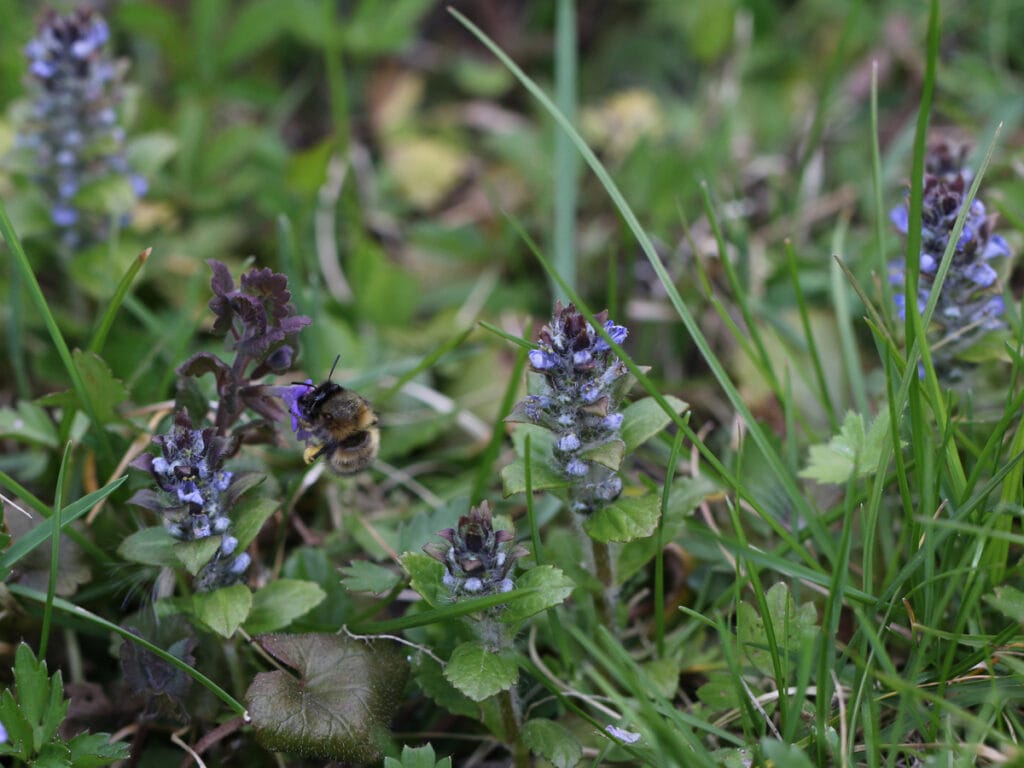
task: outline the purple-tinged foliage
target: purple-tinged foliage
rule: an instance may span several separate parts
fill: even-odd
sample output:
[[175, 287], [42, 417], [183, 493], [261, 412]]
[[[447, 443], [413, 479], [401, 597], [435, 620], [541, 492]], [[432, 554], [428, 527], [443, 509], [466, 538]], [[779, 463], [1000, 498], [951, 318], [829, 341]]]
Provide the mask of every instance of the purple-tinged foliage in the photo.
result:
[[[954, 247], [951, 263], [937, 299], [929, 335], [934, 339], [933, 356], [940, 369], [950, 368], [953, 360], [988, 332], [1006, 327], [1002, 319], [1004, 308], [997, 271], [990, 262], [1011, 256], [1006, 240], [993, 231], [995, 216], [987, 214], [984, 204], [976, 199], [971, 201], [960, 237]], [[931, 148], [927, 157], [923, 191], [920, 272], [916, 312], [923, 312], [931, 295], [934, 281], [957, 219], [966, 201], [973, 173], [963, 165], [967, 147], [954, 151], [949, 144], [943, 143]], [[906, 262], [901, 259], [890, 263], [890, 282], [896, 289], [894, 300], [899, 318], [906, 319], [905, 280]], [[909, 228], [908, 201], [891, 211], [890, 219], [900, 234], [907, 235]]]
[[457, 527], [439, 531], [437, 535], [444, 539], [448, 544], [428, 544], [423, 547], [425, 552], [445, 565], [446, 570], [444, 581], [454, 596], [464, 595], [477, 596], [508, 592], [515, 588], [511, 574], [516, 560], [528, 554], [525, 547], [513, 544], [514, 536], [510, 531], [494, 530], [492, 518], [488, 502], [484, 501], [477, 507], [471, 508], [469, 514], [460, 517]]
[[113, 60], [106, 50], [110, 32], [104, 20], [95, 10], [80, 8], [64, 16], [50, 10], [43, 16], [36, 35], [24, 48], [28, 63], [28, 86], [33, 103], [31, 115], [18, 143], [34, 152], [37, 179], [50, 205], [51, 220], [60, 232], [61, 245], [66, 254], [105, 238], [110, 211], [97, 212], [95, 204], [82, 206], [79, 194], [118, 179], [124, 191], [115, 196], [120, 202], [119, 213], [126, 214], [132, 200], [146, 193], [146, 180], [131, 171], [124, 153], [125, 132], [118, 122], [116, 110], [121, 100], [123, 67]]
[[[241, 277], [237, 288], [226, 265], [210, 259], [212, 297], [209, 306], [215, 317], [212, 333], [225, 338], [234, 358], [231, 364], [210, 353], [197, 353], [177, 369], [180, 377], [197, 377], [211, 372], [214, 376], [218, 395], [217, 428], [221, 434], [237, 422], [247, 408], [263, 418], [265, 424], [275, 424], [284, 414], [268, 388], [257, 382], [269, 373], [282, 374], [290, 368], [298, 347], [298, 333], [311, 322], [307, 316], [296, 315], [286, 277], [267, 268], [250, 270]], [[251, 443], [261, 438], [250, 428], [245, 438]], [[272, 435], [273, 428], [262, 430]]]
[[[626, 368], [607, 343], [571, 303], [567, 308], [558, 301], [551, 321], [540, 331], [537, 348], [528, 353], [532, 370], [543, 378], [543, 392], [527, 396], [508, 419], [541, 425], [555, 435], [553, 455], [556, 466], [570, 481], [570, 504], [574, 512], [588, 515], [617, 498], [623, 485], [614, 471], [587, 457], [616, 439], [623, 419], [618, 410], [619, 402], [629, 381]], [[627, 337], [628, 329], [608, 319], [606, 310], [595, 317], [614, 342], [620, 345]]]

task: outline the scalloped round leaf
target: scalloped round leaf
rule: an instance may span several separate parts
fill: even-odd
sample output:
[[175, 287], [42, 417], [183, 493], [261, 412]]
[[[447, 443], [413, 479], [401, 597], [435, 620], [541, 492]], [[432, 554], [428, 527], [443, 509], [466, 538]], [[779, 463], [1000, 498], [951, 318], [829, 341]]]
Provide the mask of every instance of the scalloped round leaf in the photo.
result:
[[269, 583], [253, 595], [252, 608], [245, 622], [245, 629], [250, 634], [259, 634], [287, 627], [293, 620], [313, 609], [327, 597], [326, 592], [316, 583], [306, 580], [282, 578]]
[[181, 563], [174, 550], [174, 546], [177, 542], [163, 526], [155, 526], [141, 529], [126, 537], [117, 548], [117, 554], [125, 560], [152, 566], [176, 568], [180, 567]]
[[571, 593], [576, 586], [572, 579], [555, 566], [548, 564], [532, 568], [516, 577], [516, 589], [527, 589], [536, 588], [537, 592], [507, 605], [501, 617], [504, 622], [513, 623], [521, 621], [554, 606], [561, 604]]
[[406, 552], [400, 558], [400, 562], [410, 577], [410, 584], [424, 599], [432, 607], [441, 607], [450, 604], [452, 600], [451, 591], [443, 582], [444, 575], [446, 571], [445, 566], [437, 560], [425, 554], [412, 552]]
[[[672, 420], [652, 397], [647, 397], [630, 404], [623, 412], [623, 421], [620, 431], [620, 435], [625, 443], [627, 452], [631, 452], [666, 427]], [[687, 403], [673, 396], [665, 396], [665, 400], [676, 412], [681, 414], [690, 407]]]
[[515, 653], [509, 650], [494, 651], [477, 642], [468, 642], [460, 645], [453, 652], [444, 672], [444, 677], [456, 688], [472, 700], [479, 702], [510, 688], [518, 681], [519, 671]]
[[250, 613], [253, 601], [252, 593], [245, 584], [237, 584], [209, 592], [193, 594], [192, 603], [194, 616], [216, 633], [226, 638], [230, 638]]
[[656, 529], [660, 513], [660, 499], [651, 493], [640, 497], [621, 497], [613, 503], [597, 511], [583, 523], [584, 530], [597, 542], [627, 542], [651, 536]]
[[281, 670], [257, 674], [245, 695], [245, 701], [259, 742], [267, 749], [295, 753], [323, 760], [369, 763], [379, 760], [379, 745], [400, 702], [409, 667], [397, 645], [354, 640], [336, 634], [304, 634], [300, 635], [264, 635], [256, 639], [267, 652], [294, 670], [297, 675]]
[[197, 575], [202, 568], [209, 563], [221, 545], [222, 536], [217, 535], [198, 540], [185, 542], [175, 542], [172, 547], [172, 551], [178, 562], [178, 566], [184, 566], [189, 573], [193, 576]]
[[54, 449], [60, 444], [57, 429], [47, 411], [39, 405], [26, 400], [20, 400], [14, 408], [0, 408], [0, 437], [12, 439], [20, 443], [33, 444]]
[[582, 757], [582, 749], [576, 737], [564, 726], [552, 720], [544, 719], [531, 719], [522, 727], [521, 737], [532, 753], [541, 757], [551, 763], [554, 768], [574, 768]]

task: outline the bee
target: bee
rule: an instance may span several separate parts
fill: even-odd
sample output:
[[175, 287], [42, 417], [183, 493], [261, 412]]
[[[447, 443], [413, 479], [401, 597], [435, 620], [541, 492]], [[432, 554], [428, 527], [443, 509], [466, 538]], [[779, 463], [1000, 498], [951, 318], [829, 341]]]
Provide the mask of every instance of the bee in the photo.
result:
[[296, 399], [295, 407], [300, 433], [305, 432], [307, 444], [303, 457], [308, 464], [325, 455], [328, 466], [338, 474], [347, 475], [356, 473], [368, 467], [378, 454], [380, 441], [377, 415], [368, 401], [357, 393], [332, 381], [333, 367], [327, 380], [319, 385], [305, 384], [309, 389]]

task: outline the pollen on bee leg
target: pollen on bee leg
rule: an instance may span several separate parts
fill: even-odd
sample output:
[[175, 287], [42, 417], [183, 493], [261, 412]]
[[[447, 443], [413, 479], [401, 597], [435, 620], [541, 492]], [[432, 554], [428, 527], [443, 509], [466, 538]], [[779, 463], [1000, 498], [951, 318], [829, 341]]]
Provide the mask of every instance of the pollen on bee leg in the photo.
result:
[[306, 447], [303, 453], [303, 458], [306, 464], [311, 464], [318, 458], [322, 451], [323, 445], [311, 444]]

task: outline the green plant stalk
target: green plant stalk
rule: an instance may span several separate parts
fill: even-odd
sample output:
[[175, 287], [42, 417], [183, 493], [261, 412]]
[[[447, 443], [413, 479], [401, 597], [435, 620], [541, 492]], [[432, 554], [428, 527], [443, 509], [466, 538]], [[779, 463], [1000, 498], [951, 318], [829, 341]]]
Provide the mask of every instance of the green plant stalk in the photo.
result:
[[747, 299], [748, 293], [741, 284], [734, 265], [729, 257], [723, 233], [713, 206], [708, 185], [704, 180], [700, 185], [701, 197], [705, 212], [712, 230], [719, 256], [719, 260], [727, 279], [733, 299], [740, 311], [747, 333], [740, 335], [749, 337], [757, 351], [757, 357], [751, 360], [768, 383], [778, 400], [783, 401], [783, 392], [749, 303]]
[[56, 485], [53, 509], [53, 519], [54, 533], [51, 537], [51, 547], [50, 570], [40, 635], [39, 658], [45, 658], [49, 640], [54, 600], [59, 568], [61, 518], [63, 510], [63, 489], [71, 451], [71, 443], [67, 442], [65, 448], [60, 466]]
[[[596, 607], [600, 618], [604, 625], [613, 631], [617, 631], [616, 606], [618, 595], [618, 590], [615, 583], [614, 564], [608, 543], [593, 540], [583, 532], [584, 540], [590, 542], [595, 569], [595, 574], [604, 587]], [[582, 524], [579, 528], [582, 534]]]
[[[816, 380], [820, 393], [821, 401], [826, 411], [830, 426], [833, 432], [838, 429], [838, 423], [829, 391], [816, 341], [813, 334], [808, 308], [799, 277], [795, 251], [791, 241], [787, 239], [784, 244], [787, 260], [787, 264], [796, 299], [802, 327]], [[836, 309], [837, 323], [843, 322], [838, 316], [838, 308]]]
[[[577, 273], [575, 237], [577, 200], [578, 196], [579, 160], [569, 137], [563, 131], [556, 131], [553, 151], [554, 221], [553, 250], [556, 269], [573, 289], [577, 289]], [[576, 121], [577, 45], [575, 0], [557, 0], [555, 26], [555, 84], [556, 102], [560, 110], [572, 122]], [[552, 281], [553, 294], [558, 298], [566, 299], [556, 282]]]
[[507, 689], [495, 695], [500, 710], [505, 740], [512, 754], [512, 765], [516, 768], [529, 768], [531, 764], [529, 750], [527, 746], [520, 737], [521, 723], [522, 719], [521, 708], [513, 690]]
[[394, 384], [382, 393], [377, 399], [381, 403], [385, 403], [399, 391], [407, 383], [423, 371], [427, 370], [433, 366], [449, 352], [459, 347], [474, 330], [474, 326], [471, 325], [439, 344], [416, 365], [398, 377]]
[[[530, 528], [534, 559], [537, 566], [543, 565], [544, 561], [539, 526], [537, 522], [533, 496], [531, 448], [531, 435], [527, 434], [525, 438], [525, 460], [524, 464], [525, 496], [528, 523]], [[552, 634], [568, 674], [571, 678], [574, 671], [575, 663], [575, 657], [570, 651], [568, 641], [556, 606], [552, 606], [547, 612]]]
[[71, 353], [49, 308], [45, 297], [33, 271], [4, 205], [0, 199], [0, 231], [13, 257], [15, 268], [41, 316], [64, 366], [73, 388], [96, 433], [99, 444], [101, 457], [105, 460], [113, 455], [107, 435], [101, 425], [91, 398], [83, 380], [72, 358]]
[[[498, 421], [494, 424], [488, 444], [477, 460], [477, 469], [472, 488], [470, 503], [477, 504], [484, 499], [493, 476], [493, 468], [505, 439], [505, 430], [503, 429], [502, 414], [508, 414], [514, 406], [519, 384], [526, 361], [529, 348], [519, 346], [506, 389], [504, 393], [498, 414]], [[539, 554], [535, 539], [535, 558], [540, 565]], [[528, 505], [533, 503], [528, 485], [527, 496]], [[530, 463], [527, 459], [527, 477], [529, 482]]]
[[120, 308], [134, 280], [149, 257], [152, 251], [152, 246], [142, 251], [131, 263], [122, 278], [104, 312], [89, 344], [89, 350], [98, 354], [102, 352], [107, 337]]
[[665, 535], [664, 529], [665, 517], [672, 485], [684, 434], [681, 430], [676, 433], [669, 456], [661, 499], [661, 508], [656, 535], [655, 579], [654, 586], [654, 604], [655, 644], [658, 657], [665, 658], [664, 574], [664, 557]]
[[[61, 598], [53, 598], [52, 605], [56, 608], [116, 634], [150, 651], [166, 662], [193, 678], [226, 704], [239, 715], [246, 716], [246, 711], [244, 706], [202, 673], [158, 646], [134, 634], [122, 627]], [[42, 603], [47, 602], [47, 596], [40, 592], [17, 584], [7, 584], [8, 589], [12, 593]]]
[[[605, 188], [657, 274], [673, 306], [731, 404], [743, 419], [752, 438], [777, 476], [796, 512], [806, 523], [821, 551], [830, 561], [834, 559], [834, 543], [818, 522], [816, 514], [792, 476], [786, 469], [771, 443], [751, 413], [684, 302], [641, 223], [600, 161], [571, 124], [538, 86], [496, 44], [465, 16], [451, 8], [450, 13], [485, 46], [489, 49], [570, 136], [575, 146]], [[662, 396], [650, 393], [677, 425], [681, 421]], [[792, 541], [792, 536], [777, 525], [772, 525], [777, 534]], [[814, 560], [803, 547], [796, 545], [795, 550], [806, 560]], [[754, 500], [754, 508], [760, 510], [769, 526], [774, 522]], [[621, 347], [613, 342], [609, 345], [622, 357]], [[605, 334], [601, 334], [606, 342], [612, 341]], [[587, 320], [593, 323], [592, 314]]]
[[10, 274], [10, 290], [8, 308], [10, 320], [7, 329], [8, 350], [11, 367], [15, 375], [16, 388], [19, 399], [28, 399], [31, 395], [29, 380], [26, 368], [25, 356], [22, 342], [25, 334], [23, 316], [21, 277], [13, 262]]

